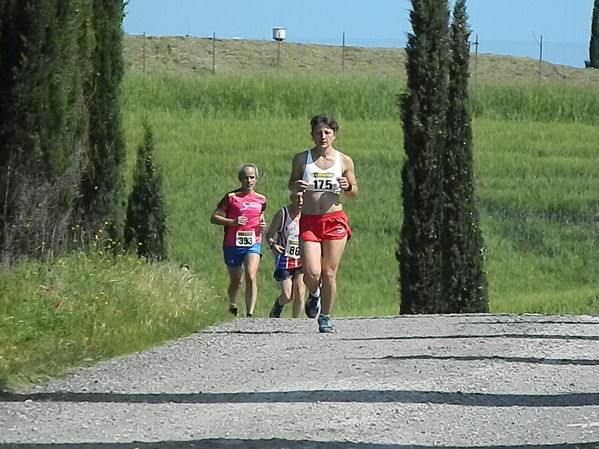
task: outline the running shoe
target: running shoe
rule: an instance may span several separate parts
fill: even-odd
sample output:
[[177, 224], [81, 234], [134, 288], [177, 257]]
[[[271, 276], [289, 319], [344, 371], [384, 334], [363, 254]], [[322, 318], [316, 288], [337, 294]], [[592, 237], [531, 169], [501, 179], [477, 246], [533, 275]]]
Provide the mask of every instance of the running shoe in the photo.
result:
[[232, 304], [231, 304], [229, 308], [229, 311], [232, 315], [237, 316], [238, 312], [236, 305]]
[[320, 311], [320, 290], [315, 294], [310, 293], [305, 305], [305, 311], [306, 315], [310, 318], [316, 318]]
[[272, 308], [269, 314], [270, 319], [271, 318], [280, 318], [281, 314], [283, 310], [284, 306], [280, 304], [278, 298], [276, 298]]
[[331, 323], [330, 316], [321, 314], [318, 318], [319, 332], [324, 333], [330, 333], [334, 331], [334, 329]]

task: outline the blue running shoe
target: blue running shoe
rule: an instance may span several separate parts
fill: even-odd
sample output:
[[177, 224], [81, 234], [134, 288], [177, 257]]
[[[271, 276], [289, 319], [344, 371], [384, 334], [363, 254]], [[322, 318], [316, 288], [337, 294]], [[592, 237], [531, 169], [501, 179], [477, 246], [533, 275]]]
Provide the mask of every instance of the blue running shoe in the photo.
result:
[[330, 333], [334, 331], [334, 329], [331, 323], [329, 315], [325, 315], [321, 314], [318, 318], [319, 332], [324, 333]]
[[315, 294], [310, 293], [305, 305], [305, 311], [306, 315], [310, 318], [315, 318], [318, 316], [320, 309], [320, 293], [319, 291]]
[[281, 314], [283, 310], [284, 306], [280, 304], [278, 298], [276, 298], [272, 308], [269, 314], [270, 319], [271, 318], [280, 318]]

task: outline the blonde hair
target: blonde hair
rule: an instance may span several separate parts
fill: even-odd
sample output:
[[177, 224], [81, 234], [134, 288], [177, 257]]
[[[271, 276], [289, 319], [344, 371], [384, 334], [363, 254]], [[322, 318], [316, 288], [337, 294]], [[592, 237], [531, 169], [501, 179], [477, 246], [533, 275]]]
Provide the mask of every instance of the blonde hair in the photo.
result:
[[242, 180], [241, 179], [241, 177], [246, 168], [252, 168], [254, 169], [256, 178], [259, 178], [259, 172], [258, 167], [254, 164], [242, 164], [238, 169], [238, 179]]

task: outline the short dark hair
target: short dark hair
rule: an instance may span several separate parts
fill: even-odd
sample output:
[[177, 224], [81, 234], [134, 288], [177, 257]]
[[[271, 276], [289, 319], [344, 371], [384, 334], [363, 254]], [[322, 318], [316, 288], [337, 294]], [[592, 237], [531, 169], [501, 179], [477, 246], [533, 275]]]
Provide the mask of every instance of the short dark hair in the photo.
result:
[[325, 125], [337, 133], [339, 126], [335, 118], [331, 116], [322, 114], [321, 115], [317, 115], [311, 118], [310, 123], [312, 132], [320, 125], [324, 124]]

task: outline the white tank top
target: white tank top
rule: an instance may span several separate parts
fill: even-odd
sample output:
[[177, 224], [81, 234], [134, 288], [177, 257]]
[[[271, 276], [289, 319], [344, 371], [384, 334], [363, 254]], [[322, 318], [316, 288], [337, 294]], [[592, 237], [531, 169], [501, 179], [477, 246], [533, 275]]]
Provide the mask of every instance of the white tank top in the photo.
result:
[[307, 150], [307, 156], [305, 168], [302, 179], [308, 183], [307, 191], [326, 191], [336, 193], [342, 192], [337, 178], [342, 177], [341, 157], [339, 151], [335, 150], [336, 153], [333, 165], [327, 169], [320, 169], [315, 163], [312, 158], [311, 150]]
[[280, 229], [278, 231], [278, 242], [276, 242], [282, 246], [286, 246], [289, 241], [299, 243], [299, 220], [297, 216], [295, 220], [290, 217], [290, 213], [286, 206], [280, 209], [283, 214], [283, 218]]

